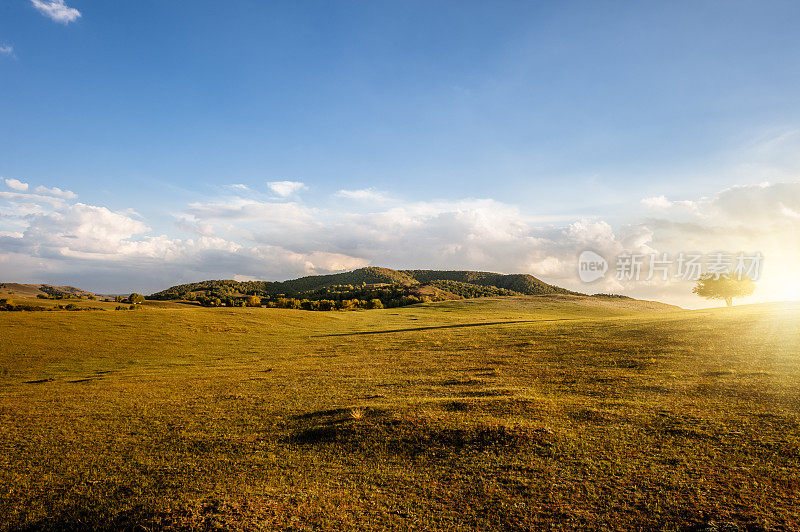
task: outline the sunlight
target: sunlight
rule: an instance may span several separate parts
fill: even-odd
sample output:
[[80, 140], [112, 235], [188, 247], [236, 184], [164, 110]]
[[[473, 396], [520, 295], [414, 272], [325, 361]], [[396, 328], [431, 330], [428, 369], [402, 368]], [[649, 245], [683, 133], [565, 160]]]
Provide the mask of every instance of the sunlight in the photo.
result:
[[761, 287], [754, 298], [754, 302], [761, 302], [796, 301], [800, 301], [800, 284], [795, 280], [779, 279], [769, 281], [765, 280]]
[[796, 255], [779, 257], [780, 263], [772, 266], [761, 282], [761, 287], [760, 294], [757, 295], [758, 299], [765, 301], [800, 301], [800, 281], [793, 267], [797, 259]]
[[800, 301], [800, 283], [794, 278], [791, 282], [787, 281], [785, 285], [784, 284], [783, 295], [785, 300], [794, 301]]

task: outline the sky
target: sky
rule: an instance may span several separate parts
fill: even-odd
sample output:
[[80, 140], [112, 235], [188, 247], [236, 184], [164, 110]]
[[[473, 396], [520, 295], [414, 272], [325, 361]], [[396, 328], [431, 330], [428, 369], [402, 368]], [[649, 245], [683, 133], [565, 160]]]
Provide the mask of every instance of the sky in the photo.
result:
[[[2, 0], [0, 4], [0, 281], [71, 284], [104, 293], [153, 292], [178, 283], [214, 278], [279, 280], [373, 265], [400, 268], [475, 269], [536, 275], [546, 281], [587, 293], [610, 292], [695, 307], [708, 304], [691, 294], [692, 281], [676, 277], [648, 279], [648, 257], [720, 253], [763, 257], [756, 293], [747, 302], [800, 298], [800, 282], [793, 278], [800, 252], [800, 77], [800, 4], [792, 1], [537, 2], [399, 1], [176, 2], [172, 1]], [[591, 249], [609, 261], [607, 276], [588, 284], [578, 277], [578, 256]], [[622, 256], [642, 256], [644, 278], [630, 280], [616, 271]]]

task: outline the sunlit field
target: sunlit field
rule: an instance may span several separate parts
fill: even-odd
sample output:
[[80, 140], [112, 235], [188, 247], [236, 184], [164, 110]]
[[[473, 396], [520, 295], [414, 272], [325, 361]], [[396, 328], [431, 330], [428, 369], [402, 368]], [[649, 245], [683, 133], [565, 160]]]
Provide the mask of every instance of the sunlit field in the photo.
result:
[[[764, 305], [689, 312], [664, 305], [566, 295], [458, 301], [373, 311], [311, 312], [276, 309], [206, 309], [178, 303], [149, 302], [135, 311], [5, 312], [0, 315], [0, 520], [4, 529], [159, 528], [236, 529], [457, 529], [506, 528], [703, 530], [718, 527], [800, 530], [800, 305]], [[113, 309], [115, 305], [85, 300], [79, 304]]]

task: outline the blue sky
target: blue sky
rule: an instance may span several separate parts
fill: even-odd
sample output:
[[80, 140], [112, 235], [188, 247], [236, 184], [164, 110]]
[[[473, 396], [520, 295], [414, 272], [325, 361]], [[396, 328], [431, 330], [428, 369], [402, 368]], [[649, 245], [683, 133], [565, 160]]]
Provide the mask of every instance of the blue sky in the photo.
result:
[[[147, 231], [119, 236], [124, 243], [161, 237], [185, 241], [194, 234], [183, 221], [199, 222], [190, 205], [254, 203], [276, 211], [293, 204], [310, 225], [331, 227], [331, 220], [436, 205], [435, 214], [502, 211], [528, 227], [525, 237], [536, 238], [582, 220], [607, 223], [621, 240], [624, 228], [645, 225], [653, 214], [641, 200], [662, 196], [673, 201], [710, 202], [729, 187], [796, 181], [800, 91], [800, 5], [796, 2], [218, 2], [7, 0], [0, 5], [0, 176], [34, 186], [57, 187], [77, 194], [66, 203], [102, 208], [145, 224]], [[252, 235], [277, 221], [230, 217], [225, 237], [217, 215], [205, 220], [215, 236], [244, 247], [275, 246], [292, 253], [337, 253], [371, 263], [381, 260], [411, 267], [438, 267], [435, 258], [447, 240], [441, 233], [429, 235], [435, 246], [423, 257], [324, 242], [305, 227], [274, 229], [280, 236], [297, 235], [294, 243]], [[10, 277], [41, 281], [47, 275], [77, 282], [100, 278], [67, 273], [56, 257], [42, 255], [41, 243], [11, 242], [6, 250]], [[35, 201], [8, 197], [0, 228], [14, 238], [31, 228], [36, 216], [51, 216], [60, 206], [21, 211], [13, 205]], [[272, 278], [327, 269], [313, 264], [294, 268], [203, 268], [196, 274]], [[538, 274], [536, 260], [493, 264], [465, 252], [463, 268], [491, 267]], [[145, 288], [140, 263], [130, 262], [131, 273], [117, 269], [117, 284]], [[268, 182], [303, 182], [291, 195], [275, 194]], [[357, 201], [338, 191], [368, 190], [382, 199]], [[112, 271], [97, 289], [112, 289]], [[94, 272], [98, 260], [78, 269]], [[31, 270], [31, 256], [45, 266]]]

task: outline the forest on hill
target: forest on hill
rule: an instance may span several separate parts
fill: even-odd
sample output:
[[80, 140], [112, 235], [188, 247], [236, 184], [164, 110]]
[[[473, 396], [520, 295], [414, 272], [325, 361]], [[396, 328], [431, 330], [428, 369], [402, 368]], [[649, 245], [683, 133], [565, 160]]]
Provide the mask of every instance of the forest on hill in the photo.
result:
[[281, 282], [261, 281], [210, 280], [174, 286], [147, 297], [156, 300], [183, 300], [196, 301], [205, 306], [272, 306], [313, 310], [327, 310], [347, 308], [372, 308], [395, 307], [424, 302], [466, 298], [548, 294], [578, 294], [544, 282], [530, 275], [520, 274], [503, 274], [473, 271], [401, 270], [375, 267], [367, 267], [348, 272], [326, 275], [309, 276]]

